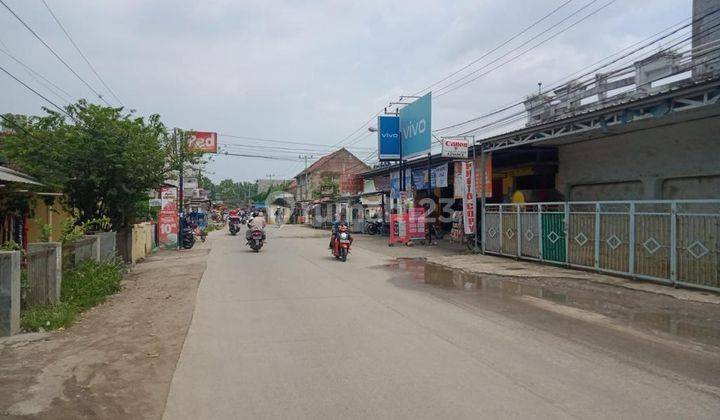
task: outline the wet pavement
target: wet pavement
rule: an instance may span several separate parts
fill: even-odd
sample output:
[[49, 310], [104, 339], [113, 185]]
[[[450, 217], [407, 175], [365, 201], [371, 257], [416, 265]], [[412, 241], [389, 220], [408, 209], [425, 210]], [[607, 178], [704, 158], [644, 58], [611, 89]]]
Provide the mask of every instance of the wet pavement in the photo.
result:
[[469, 273], [426, 262], [423, 258], [400, 258], [378, 268], [397, 272], [398, 276], [394, 280], [398, 286], [426, 285], [463, 292], [462, 301], [481, 307], [503, 306], [510, 303], [528, 306], [526, 298], [533, 298], [602, 315], [616, 323], [654, 334], [664, 334], [682, 338], [704, 346], [720, 347], [720, 305], [679, 300], [672, 297], [574, 279], [530, 278], [486, 275]]

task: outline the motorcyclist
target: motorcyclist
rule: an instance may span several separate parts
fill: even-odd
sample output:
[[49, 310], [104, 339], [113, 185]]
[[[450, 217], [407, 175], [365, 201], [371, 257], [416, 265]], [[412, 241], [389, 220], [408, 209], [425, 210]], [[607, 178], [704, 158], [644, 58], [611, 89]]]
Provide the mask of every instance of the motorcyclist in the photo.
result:
[[253, 212], [250, 219], [247, 224], [248, 228], [246, 234], [246, 239], [250, 240], [251, 235], [252, 231], [256, 229], [262, 231], [262, 239], [264, 240], [266, 239], [265, 230], [264, 230], [267, 224], [262, 212]]
[[[339, 233], [340, 226], [345, 226], [347, 227], [344, 214], [338, 215], [336, 213], [332, 226], [330, 244], [330, 249], [332, 249], [335, 241]], [[353, 238], [348, 235], [351, 242]]]

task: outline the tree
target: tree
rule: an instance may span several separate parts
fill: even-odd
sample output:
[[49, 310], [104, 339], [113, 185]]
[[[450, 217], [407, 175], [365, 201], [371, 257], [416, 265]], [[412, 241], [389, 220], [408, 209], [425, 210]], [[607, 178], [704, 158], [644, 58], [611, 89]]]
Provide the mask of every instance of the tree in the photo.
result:
[[46, 109], [47, 115], [27, 117], [24, 121], [13, 117], [10, 125], [17, 127], [0, 143], [0, 153], [15, 167], [34, 176], [47, 187], [64, 193], [64, 204], [78, 214], [78, 223], [108, 216], [115, 228], [123, 228], [133, 223], [139, 204], [147, 201], [147, 191], [156, 188], [174, 171], [179, 170], [181, 158], [187, 163], [198, 160], [197, 156], [188, 152], [185, 142], [174, 140], [157, 115], [142, 118], [123, 112], [122, 108], [103, 107], [82, 101], [65, 107], [66, 114]]

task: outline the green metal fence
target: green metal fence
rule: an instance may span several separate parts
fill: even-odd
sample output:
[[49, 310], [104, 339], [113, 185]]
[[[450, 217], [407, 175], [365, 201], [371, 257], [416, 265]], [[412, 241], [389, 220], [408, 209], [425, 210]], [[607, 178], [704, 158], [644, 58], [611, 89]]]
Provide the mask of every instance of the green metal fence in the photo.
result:
[[670, 284], [720, 291], [720, 200], [688, 200], [684, 201], [618, 201], [596, 202], [559, 202], [512, 204], [488, 204], [484, 207], [482, 240], [484, 252], [575, 267], [593, 269], [598, 271], [663, 282]]

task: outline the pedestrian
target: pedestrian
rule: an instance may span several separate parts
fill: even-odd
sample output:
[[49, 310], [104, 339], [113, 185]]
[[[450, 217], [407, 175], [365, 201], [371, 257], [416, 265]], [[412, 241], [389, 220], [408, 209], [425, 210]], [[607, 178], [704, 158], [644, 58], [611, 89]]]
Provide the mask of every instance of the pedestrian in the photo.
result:
[[283, 207], [278, 207], [275, 212], [275, 216], [276, 226], [277, 228], [281, 228], [284, 221], [284, 216]]

